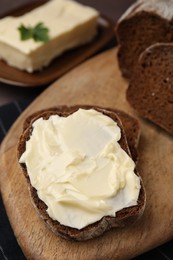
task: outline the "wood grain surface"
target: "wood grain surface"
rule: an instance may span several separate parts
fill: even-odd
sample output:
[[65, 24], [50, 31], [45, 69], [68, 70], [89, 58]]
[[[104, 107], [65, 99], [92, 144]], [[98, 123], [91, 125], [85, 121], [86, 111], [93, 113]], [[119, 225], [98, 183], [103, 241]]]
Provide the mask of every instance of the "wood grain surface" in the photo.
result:
[[159, 245], [173, 238], [173, 174], [172, 170], [173, 156], [173, 138], [157, 127], [147, 121], [140, 120], [142, 132], [139, 144], [139, 150], [140, 158], [138, 167], [146, 188], [147, 200], [147, 205], [144, 214], [140, 220], [132, 226], [121, 229], [114, 229], [106, 233], [102, 237], [85, 242], [71, 242], [55, 236], [45, 225], [43, 221], [39, 218], [31, 202], [27, 188], [27, 183], [20, 170], [16, 157], [16, 148], [24, 120], [30, 114], [38, 110], [58, 105], [91, 104], [121, 109], [133, 115], [137, 116], [127, 102], [125, 97], [125, 93], [127, 88], [127, 82], [121, 77], [116, 60], [116, 49], [112, 49], [84, 63], [67, 74], [53, 84], [34, 101], [17, 120], [10, 130], [2, 144], [0, 154], [1, 163], [0, 168], [0, 184], [3, 200], [11, 223], [17, 239], [24, 253], [28, 259], [44, 259], [48, 260], [57, 259], [120, 259], [131, 258]]

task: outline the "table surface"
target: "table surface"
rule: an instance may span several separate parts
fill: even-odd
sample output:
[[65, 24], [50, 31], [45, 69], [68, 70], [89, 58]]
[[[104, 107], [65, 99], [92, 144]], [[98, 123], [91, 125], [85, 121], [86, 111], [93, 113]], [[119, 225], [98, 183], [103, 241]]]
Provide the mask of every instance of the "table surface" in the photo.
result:
[[[84, 4], [92, 6], [99, 10], [102, 13], [110, 17], [116, 22], [123, 12], [127, 9], [129, 5], [135, 1], [133, 0], [123, 0], [119, 1], [113, 0], [77, 0], [80, 2]], [[19, 99], [26, 98], [26, 99], [32, 97], [33, 95], [36, 96], [40, 94], [45, 88], [46, 87], [28, 88], [23, 88], [16, 86], [11, 86], [7, 84], [0, 82], [0, 106]], [[32, 2], [35, 0], [0, 0], [0, 17], [8, 11], [18, 8], [18, 7]]]

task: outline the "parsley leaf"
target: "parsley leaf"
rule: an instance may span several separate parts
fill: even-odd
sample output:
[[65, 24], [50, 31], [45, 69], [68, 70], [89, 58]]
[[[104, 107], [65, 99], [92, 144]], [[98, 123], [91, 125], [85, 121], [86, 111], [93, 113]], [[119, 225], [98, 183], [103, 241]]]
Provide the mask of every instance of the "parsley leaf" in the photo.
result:
[[24, 41], [29, 39], [32, 38], [32, 30], [29, 26], [27, 29], [24, 25], [21, 25], [18, 29], [20, 32], [21, 40]]
[[33, 37], [35, 41], [40, 41], [47, 42], [49, 40], [48, 31], [49, 31], [48, 28], [44, 27], [43, 23], [38, 23], [33, 30]]
[[31, 26], [25, 27], [22, 23], [21, 25], [18, 29], [20, 33], [20, 39], [23, 41], [30, 39], [32, 39], [37, 42], [39, 41], [46, 42], [50, 39], [49, 38], [48, 31], [49, 33], [48, 27], [47, 29], [41, 21], [40, 23], [39, 23], [34, 27], [29, 27]]

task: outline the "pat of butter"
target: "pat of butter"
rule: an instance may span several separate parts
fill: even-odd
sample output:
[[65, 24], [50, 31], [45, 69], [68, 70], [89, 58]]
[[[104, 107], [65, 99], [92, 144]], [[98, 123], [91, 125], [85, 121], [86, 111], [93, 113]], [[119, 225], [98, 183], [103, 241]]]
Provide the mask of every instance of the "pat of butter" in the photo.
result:
[[56, 115], [51, 116], [48, 120], [38, 119], [33, 124], [33, 130], [29, 140], [26, 143], [26, 149], [18, 162], [27, 164], [26, 165], [32, 186], [36, 188], [39, 197], [48, 207], [47, 211], [50, 217], [64, 225], [75, 228], [80, 229], [99, 220], [104, 216], [116, 216], [116, 212], [122, 209], [130, 206], [137, 205], [140, 188], [140, 179], [134, 172], [135, 164], [128, 155], [120, 146], [118, 142], [121, 137], [120, 127], [112, 119], [93, 109], [88, 110], [80, 109], [68, 117], [60, 117]]
[[[0, 20], [0, 58], [6, 61], [10, 65], [22, 70], [25, 70], [29, 72], [40, 69], [47, 65], [55, 58], [67, 50], [84, 44], [92, 40], [96, 33], [97, 27], [98, 12], [93, 8], [84, 6], [76, 2], [68, 0], [52, 0], [47, 3], [24, 15], [19, 17], [6, 17]], [[49, 34], [50, 40], [46, 43], [40, 42], [36, 42], [32, 39], [25, 41], [21, 41], [18, 29], [21, 24], [32, 27], [41, 22], [49, 29]]]

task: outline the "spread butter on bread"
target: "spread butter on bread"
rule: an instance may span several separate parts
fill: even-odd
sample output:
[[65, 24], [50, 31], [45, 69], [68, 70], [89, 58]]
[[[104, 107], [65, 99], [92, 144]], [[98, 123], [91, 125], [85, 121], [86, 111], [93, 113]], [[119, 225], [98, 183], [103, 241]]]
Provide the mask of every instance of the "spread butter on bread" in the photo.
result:
[[[139, 130], [135, 131], [131, 128], [127, 126], [125, 131], [120, 118], [122, 118], [123, 123], [128, 125], [131, 117], [120, 111], [115, 112], [111, 110], [93, 106], [82, 106], [64, 107], [55, 108], [41, 111], [28, 118], [24, 125], [24, 131], [20, 139], [18, 147], [18, 158], [25, 177], [28, 181], [29, 190], [33, 203], [39, 214], [53, 232], [67, 239], [79, 241], [90, 239], [98, 236], [113, 227], [123, 227], [132, 223], [138, 219], [142, 214], [144, 210], [146, 200], [144, 186], [133, 162], [127, 141], [125, 132], [126, 132], [132, 147], [133, 143], [135, 151], [139, 136]], [[41, 174], [43, 169], [44, 176], [38, 175], [37, 168], [40, 174], [40, 163], [38, 153], [43, 150], [45, 151], [45, 163], [51, 155], [56, 160], [49, 161], [47, 166], [41, 162]], [[29, 154], [29, 160], [26, 160], [29, 149], [32, 145], [36, 146], [35, 155]], [[32, 156], [35, 167], [33, 172], [29, 162]], [[50, 193], [50, 186], [53, 190], [53, 195], [56, 201], [51, 201], [52, 191]], [[35, 137], [39, 141], [37, 144], [30, 141]], [[50, 141], [47, 143], [43, 143], [41, 138]], [[126, 207], [121, 208], [124, 202]], [[55, 165], [57, 160], [60, 165]], [[52, 150], [48, 153], [50, 146]], [[56, 171], [60, 168], [62, 172]], [[112, 212], [114, 208], [119, 209]], [[136, 119], [132, 120], [132, 125]], [[46, 175], [50, 172], [51, 176]], [[57, 148], [55, 144], [59, 144]], [[116, 168], [117, 163], [119, 168]], [[46, 180], [39, 181], [45, 178]], [[38, 132], [36, 130], [38, 126]]]

